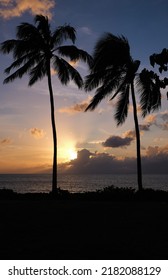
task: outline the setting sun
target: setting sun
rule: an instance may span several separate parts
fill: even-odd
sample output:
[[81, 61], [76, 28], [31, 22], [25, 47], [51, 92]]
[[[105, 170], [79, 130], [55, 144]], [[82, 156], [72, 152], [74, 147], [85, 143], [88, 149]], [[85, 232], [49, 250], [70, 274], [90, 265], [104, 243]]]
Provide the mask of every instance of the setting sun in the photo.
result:
[[69, 159], [72, 160], [76, 159], [77, 157], [77, 151], [76, 151], [73, 149], [69, 149], [68, 153], [69, 155]]

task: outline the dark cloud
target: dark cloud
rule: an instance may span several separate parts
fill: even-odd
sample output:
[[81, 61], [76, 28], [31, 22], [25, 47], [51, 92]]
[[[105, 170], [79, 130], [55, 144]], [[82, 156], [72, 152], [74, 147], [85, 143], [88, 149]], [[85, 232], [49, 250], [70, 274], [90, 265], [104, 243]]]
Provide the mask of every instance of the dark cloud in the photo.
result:
[[[69, 161], [70, 162], [59, 165], [59, 172], [63, 173], [74, 174], [131, 174], [136, 173], [136, 158], [124, 158], [121, 160], [107, 153], [91, 153], [88, 149], [84, 149], [80, 151], [79, 150], [77, 159]], [[147, 149], [147, 155], [142, 157], [142, 168], [144, 174], [167, 174], [168, 168], [167, 169], [168, 163], [168, 145], [161, 148], [157, 146], [154, 147], [150, 146]]]
[[155, 146], [154, 147], [150, 146], [147, 149], [147, 154], [146, 156], [142, 158], [143, 168], [143, 169], [145, 173], [162, 174], [167, 174], [168, 172], [168, 145], [167, 145], [163, 147]]
[[129, 146], [134, 139], [131, 137], [127, 137], [123, 138], [118, 136], [112, 136], [110, 137], [104, 142], [101, 144], [105, 147], [109, 147], [116, 148], [122, 147]]
[[163, 122], [165, 123], [159, 125], [159, 127], [163, 130], [168, 130], [168, 120], [167, 122]]
[[143, 124], [141, 125], [140, 123], [139, 127], [140, 131], [149, 131], [150, 129], [151, 124]]

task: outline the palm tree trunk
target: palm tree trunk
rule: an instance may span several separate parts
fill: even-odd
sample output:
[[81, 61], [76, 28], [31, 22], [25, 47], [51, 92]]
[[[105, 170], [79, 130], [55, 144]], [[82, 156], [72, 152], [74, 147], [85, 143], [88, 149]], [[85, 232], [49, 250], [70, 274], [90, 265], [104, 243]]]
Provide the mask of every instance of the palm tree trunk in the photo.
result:
[[137, 168], [138, 184], [138, 189], [140, 192], [143, 188], [142, 183], [142, 173], [141, 160], [140, 143], [140, 134], [138, 120], [137, 113], [137, 109], [135, 96], [134, 85], [134, 81], [132, 81], [131, 84], [131, 90], [133, 106], [133, 111], [135, 127], [136, 137], [137, 153]]
[[51, 78], [50, 61], [48, 61], [47, 69], [48, 83], [50, 97], [51, 115], [52, 132], [53, 134], [53, 161], [52, 178], [52, 193], [54, 193], [56, 194], [58, 190], [57, 187], [57, 137], [55, 121], [54, 106], [54, 100], [52, 87]]

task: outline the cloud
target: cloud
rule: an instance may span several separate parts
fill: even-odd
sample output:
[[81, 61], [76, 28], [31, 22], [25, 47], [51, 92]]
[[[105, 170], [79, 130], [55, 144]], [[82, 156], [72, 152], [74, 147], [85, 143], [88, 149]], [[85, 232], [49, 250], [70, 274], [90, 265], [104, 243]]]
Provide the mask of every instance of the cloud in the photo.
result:
[[85, 142], [77, 142], [75, 146], [77, 150], [78, 149], [94, 149], [95, 150], [97, 146], [101, 146], [102, 142], [100, 139], [99, 141], [95, 141]]
[[156, 146], [153, 147], [151, 146], [148, 147], [146, 152], [146, 156], [142, 158], [142, 166], [145, 173], [160, 174], [167, 174], [168, 158], [168, 145], [162, 147]]
[[58, 111], [61, 113], [73, 114], [81, 112], [84, 112], [88, 105], [89, 105], [90, 97], [88, 99], [74, 105], [73, 106], [60, 108]]
[[123, 138], [118, 136], [110, 136], [106, 141], [101, 144], [105, 147], [109, 147], [116, 148], [129, 146], [134, 139], [131, 137], [127, 137]]
[[72, 162], [62, 164], [59, 166], [59, 170], [64, 173], [85, 174], [90, 174], [95, 173], [93, 174], [102, 173], [111, 173], [113, 170], [113, 166], [115, 166], [115, 172], [118, 169], [119, 172], [119, 168], [117, 166], [118, 164], [114, 157], [106, 153], [96, 153], [98, 152], [92, 153], [86, 149], [82, 149], [84, 150], [78, 151], [78, 154], [77, 159], [70, 161]]
[[152, 115], [148, 115], [145, 119], [146, 123], [150, 124], [151, 125], [156, 123], [156, 117], [158, 116], [154, 115], [150, 114]]
[[165, 123], [159, 125], [159, 127], [163, 130], [168, 130], [168, 120], [167, 122], [163, 122]]
[[32, 0], [34, 1], [26, 0], [1, 0], [0, 9], [0, 17], [2, 17], [5, 19], [9, 19], [13, 17], [18, 17], [22, 15], [23, 13], [27, 11], [34, 15], [39, 14], [47, 15], [50, 19], [52, 17], [51, 10], [55, 5], [55, 0]]
[[34, 138], [36, 139], [40, 139], [44, 137], [45, 135], [45, 131], [44, 133], [43, 129], [33, 128], [32, 127], [29, 131]]
[[[77, 159], [59, 165], [59, 172], [71, 174], [129, 174], [136, 173], [137, 169], [137, 163], [136, 158], [130, 158], [126, 157], [121, 160], [118, 158], [107, 153], [91, 153], [88, 149], [84, 149], [80, 151], [79, 150]], [[147, 151], [147, 155], [142, 157], [142, 168], [144, 174], [167, 174], [168, 158], [168, 145], [163, 147], [148, 147]]]
[[160, 117], [163, 121], [163, 123], [160, 123], [156, 125], [163, 130], [168, 130], [168, 111], [166, 111], [159, 114]]
[[[145, 118], [145, 124], [140, 124], [139, 127], [141, 131], [150, 131], [150, 127], [153, 125], [154, 125], [163, 130], [168, 130], [168, 111], [163, 112], [159, 113], [156, 115], [150, 115]], [[160, 120], [161, 118], [162, 122], [161, 124]]]
[[167, 111], [160, 113], [160, 117], [165, 121], [168, 121], [168, 111]]
[[145, 119], [145, 123], [143, 124], [139, 124], [139, 127], [140, 131], [150, 131], [150, 127], [153, 125], [156, 125], [157, 127], [157, 123], [156, 120], [157, 116], [155, 115], [148, 115]]
[[158, 156], [165, 154], [163, 155], [168, 155], [168, 145], [161, 147], [157, 146], [151, 147], [153, 146], [149, 146], [147, 149], [146, 154], [148, 157], [154, 157], [160, 155]]
[[151, 124], [140, 124], [139, 127], [140, 131], [149, 131], [150, 129]]
[[129, 130], [123, 133], [123, 137], [128, 137], [134, 139], [136, 138], [136, 135], [135, 130]]
[[79, 28], [80, 31], [85, 34], [90, 35], [92, 34], [92, 32], [90, 28], [86, 26], [82, 26], [84, 27]]
[[2, 138], [4, 139], [0, 139], [0, 146], [5, 146], [11, 144], [12, 140], [9, 138]]

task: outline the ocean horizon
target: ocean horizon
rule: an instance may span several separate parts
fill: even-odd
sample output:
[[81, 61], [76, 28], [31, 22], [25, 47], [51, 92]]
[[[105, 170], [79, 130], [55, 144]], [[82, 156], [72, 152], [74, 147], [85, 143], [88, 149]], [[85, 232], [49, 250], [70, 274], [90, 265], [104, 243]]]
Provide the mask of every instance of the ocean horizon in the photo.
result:
[[[58, 174], [58, 186], [60, 189], [67, 190], [72, 193], [77, 192], [84, 192], [100, 190], [113, 185], [120, 188], [132, 188], [137, 190], [137, 178], [136, 174], [100, 174], [72, 174]], [[0, 189], [11, 189], [16, 192], [21, 193], [25, 193], [29, 192], [31, 193], [40, 192], [47, 193], [51, 191], [52, 174], [0, 174]], [[143, 184], [144, 188], [151, 188], [155, 190], [161, 190], [168, 191], [168, 174], [143, 174]]]

